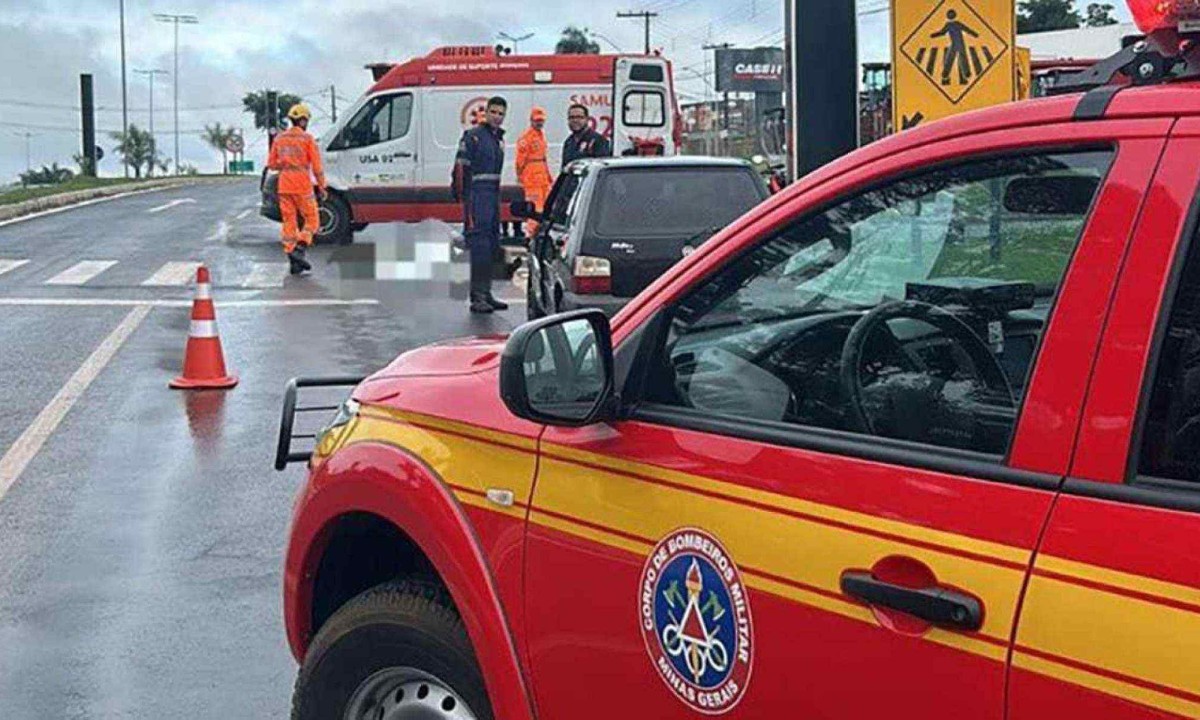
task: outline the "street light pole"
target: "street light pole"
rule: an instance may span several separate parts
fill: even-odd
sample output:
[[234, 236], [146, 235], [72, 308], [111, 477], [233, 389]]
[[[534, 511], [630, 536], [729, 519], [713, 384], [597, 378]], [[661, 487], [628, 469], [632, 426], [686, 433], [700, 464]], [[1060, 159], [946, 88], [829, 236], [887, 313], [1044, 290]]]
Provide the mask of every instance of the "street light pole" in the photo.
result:
[[517, 37], [515, 37], [505, 32], [498, 32], [497, 37], [510, 41], [513, 45], [513, 54], [519, 54], [518, 49], [518, 43], [530, 39], [536, 34], [531, 32]]
[[[128, 134], [128, 124], [126, 66], [125, 18], [124, 5], [124, 0], [120, 0], [120, 33], [121, 55], [121, 76], [122, 106], [123, 136], [127, 138]], [[124, 177], [129, 178], [129, 167], [128, 158], [123, 158]]]
[[156, 13], [154, 17], [156, 21], [173, 23], [174, 27], [174, 120], [174, 167], [176, 176], [180, 174], [179, 149], [179, 107], [178, 102], [179, 80], [179, 24], [198, 24], [199, 20], [195, 15]]
[[13, 135], [25, 138], [26, 162], [26, 169], [27, 175], [31, 170], [31, 149], [30, 141], [32, 137], [37, 136], [37, 134], [27, 131], [22, 132], [14, 132]]
[[[152, 151], [152, 155], [157, 155], [157, 146], [154, 125], [154, 79], [155, 75], [169, 75], [167, 71], [156, 69], [144, 70], [135, 68], [134, 73], [147, 76], [149, 81], [149, 131], [151, 139]], [[153, 172], [153, 163], [151, 163], [151, 172]]]

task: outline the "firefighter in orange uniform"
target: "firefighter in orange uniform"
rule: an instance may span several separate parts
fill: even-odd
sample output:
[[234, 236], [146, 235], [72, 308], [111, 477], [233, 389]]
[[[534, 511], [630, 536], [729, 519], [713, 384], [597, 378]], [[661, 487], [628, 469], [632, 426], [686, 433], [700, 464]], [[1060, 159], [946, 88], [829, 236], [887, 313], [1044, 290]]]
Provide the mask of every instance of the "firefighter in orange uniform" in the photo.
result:
[[[516, 148], [516, 168], [518, 179], [524, 190], [526, 200], [534, 204], [538, 212], [542, 211], [553, 183], [548, 164], [548, 146], [543, 130], [546, 118], [546, 111], [539, 107], [533, 107], [530, 117], [530, 126], [519, 138]], [[531, 219], [526, 222], [525, 233], [527, 237], [532, 237], [538, 223]]]
[[[315, 140], [306, 131], [311, 115], [309, 109], [301, 102], [290, 108], [287, 116], [292, 126], [286, 131], [277, 135], [269, 153], [268, 168], [279, 172], [278, 198], [282, 222], [282, 244], [290, 265], [290, 272], [294, 275], [312, 269], [306, 258], [306, 248], [312, 244], [314, 232], [319, 226], [318, 208], [313, 192], [314, 182], [322, 200], [328, 197], [322, 161]], [[298, 228], [296, 215], [303, 215], [303, 229]]]

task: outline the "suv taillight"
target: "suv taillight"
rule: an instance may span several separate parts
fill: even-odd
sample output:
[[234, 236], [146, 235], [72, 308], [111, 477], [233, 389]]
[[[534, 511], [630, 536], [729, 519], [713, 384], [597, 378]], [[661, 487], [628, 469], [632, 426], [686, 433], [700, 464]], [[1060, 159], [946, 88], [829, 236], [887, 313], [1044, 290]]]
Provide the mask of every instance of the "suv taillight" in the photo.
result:
[[611, 262], [607, 259], [588, 256], [577, 256], [574, 263], [572, 284], [574, 292], [578, 294], [611, 294]]

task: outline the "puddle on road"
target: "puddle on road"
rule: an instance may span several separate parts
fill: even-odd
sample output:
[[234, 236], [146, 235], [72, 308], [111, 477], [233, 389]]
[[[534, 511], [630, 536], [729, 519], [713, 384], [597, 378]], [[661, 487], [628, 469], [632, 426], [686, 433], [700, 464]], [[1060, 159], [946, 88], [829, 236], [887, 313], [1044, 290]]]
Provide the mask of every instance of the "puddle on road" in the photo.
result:
[[219, 390], [207, 390], [203, 391], [183, 391], [189, 431], [195, 443], [195, 447], [202, 455], [209, 456], [219, 445], [222, 438], [222, 429], [225, 423], [225, 412], [226, 392]]

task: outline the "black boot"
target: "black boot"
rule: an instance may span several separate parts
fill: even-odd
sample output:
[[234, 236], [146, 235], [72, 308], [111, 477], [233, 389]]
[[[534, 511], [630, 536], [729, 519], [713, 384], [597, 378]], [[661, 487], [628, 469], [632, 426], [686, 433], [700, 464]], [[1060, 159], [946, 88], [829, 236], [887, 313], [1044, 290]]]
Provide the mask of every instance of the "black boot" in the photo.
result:
[[295, 253], [297, 256], [297, 263], [300, 267], [302, 271], [312, 271], [312, 265], [306, 260], [306, 245], [301, 244], [297, 246]]
[[508, 304], [501, 301], [492, 295], [490, 291], [486, 294], [485, 299], [486, 303], [493, 309], [499, 311], [507, 310], [510, 306]]
[[490, 263], [477, 248], [476, 243], [471, 246], [470, 269], [470, 312], [480, 314], [490, 314], [494, 312], [494, 307], [487, 301], [490, 294], [490, 280], [488, 274], [490, 270]]
[[286, 256], [289, 262], [289, 275], [297, 275], [304, 271], [294, 251], [291, 253], [287, 253]]
[[481, 295], [472, 291], [469, 309], [471, 313], [482, 314], [490, 314], [494, 312], [494, 308], [488, 301], [486, 295]]

